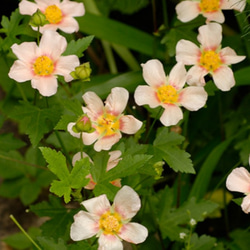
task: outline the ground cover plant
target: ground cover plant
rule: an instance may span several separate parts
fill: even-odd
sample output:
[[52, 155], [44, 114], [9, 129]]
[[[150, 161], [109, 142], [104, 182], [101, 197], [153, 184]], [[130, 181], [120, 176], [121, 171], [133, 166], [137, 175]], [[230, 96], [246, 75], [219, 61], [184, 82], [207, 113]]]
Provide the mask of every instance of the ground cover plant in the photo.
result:
[[8, 218], [19, 231], [1, 238], [4, 245], [14, 249], [56, 249], [60, 250], [93, 249], [111, 250], [128, 249], [249, 249], [250, 221], [250, 164], [249, 65], [250, 54], [249, 17], [249, 2], [242, 0], [192, 0], [188, 1], [144, 0], [20, 0], [10, 14], [2, 16], [0, 32], [1, 71], [0, 86], [1, 93], [0, 108], [0, 196], [6, 200], [19, 200], [27, 214], [35, 218], [39, 223], [22, 225], [20, 216], [9, 213]]

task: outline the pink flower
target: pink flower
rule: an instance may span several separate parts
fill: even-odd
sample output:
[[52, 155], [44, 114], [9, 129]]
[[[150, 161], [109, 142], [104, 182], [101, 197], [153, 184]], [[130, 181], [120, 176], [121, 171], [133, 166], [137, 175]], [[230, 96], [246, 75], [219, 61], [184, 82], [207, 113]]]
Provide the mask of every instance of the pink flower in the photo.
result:
[[204, 16], [207, 20], [206, 19], [207, 22], [211, 21], [215, 21], [219, 23], [223, 23], [225, 19], [222, 10], [234, 9], [242, 12], [245, 8], [246, 2], [245, 0], [193, 0], [189, 1], [183, 1], [178, 4], [177, 4], [176, 8], [177, 16], [178, 19], [183, 22], [187, 22], [196, 18], [200, 14]]
[[[39, 9], [46, 17], [50, 24], [47, 24], [39, 28], [39, 30], [42, 34], [46, 30], [51, 30], [56, 31], [58, 28], [67, 33], [71, 33], [75, 32], [79, 30], [79, 26], [77, 21], [73, 17], [83, 16], [85, 13], [85, 11], [83, 3], [78, 3], [67, 0], [59, 1], [61, 0], [35, 0], [35, 3], [26, 0], [22, 0], [19, 5], [20, 13], [24, 15], [32, 15]], [[33, 28], [36, 30], [38, 28]]]
[[185, 84], [186, 80], [186, 71], [184, 66], [182, 63], [178, 63], [174, 66], [169, 75], [166, 77], [162, 63], [158, 60], [154, 59], [148, 61], [144, 64], [142, 64], [143, 70], [143, 77], [146, 82], [149, 86], [138, 86], [135, 91], [134, 97], [135, 101], [138, 105], [143, 105], [148, 104], [151, 108], [155, 108], [161, 106], [165, 109], [161, 117], [160, 116], [160, 121], [166, 126], [175, 125], [183, 118], [183, 114], [180, 106], [184, 106], [186, 108], [191, 111], [195, 111], [199, 109], [205, 105], [207, 98], [207, 94], [203, 87], [197, 87], [195, 86], [183, 88]]
[[95, 131], [91, 133], [82, 132], [77, 133], [72, 130], [74, 123], [70, 123], [68, 126], [68, 130], [72, 136], [80, 138], [81, 137], [85, 145], [90, 145], [95, 142], [94, 147], [95, 151], [108, 150], [116, 143], [120, 140], [121, 136], [121, 132], [128, 134], [135, 134], [139, 130], [142, 125], [142, 122], [138, 120], [131, 115], [126, 115], [122, 114], [127, 104], [129, 94], [127, 90], [119, 87], [116, 87], [111, 90], [111, 94], [107, 98], [104, 107], [102, 100], [93, 92], [87, 92], [82, 96], [87, 106], [83, 107], [83, 111], [89, 118]]
[[61, 75], [64, 76], [65, 81], [69, 82], [73, 79], [70, 74], [79, 64], [79, 60], [76, 55], [60, 56], [65, 50], [67, 46], [67, 43], [65, 38], [54, 31], [46, 31], [43, 35], [40, 42], [39, 46], [34, 42], [25, 42], [19, 45], [15, 44], [11, 47], [14, 54], [17, 56], [18, 60], [16, 60], [12, 66], [8, 75], [11, 78], [18, 82], [23, 82], [31, 80], [31, 84], [34, 89], [38, 89], [41, 95], [45, 96], [49, 96], [54, 95], [57, 91], [58, 84], [57, 79], [57, 75]]
[[178, 42], [176, 48], [176, 60], [186, 65], [195, 65], [188, 70], [187, 83], [193, 85], [204, 86], [205, 84], [204, 75], [210, 74], [212, 77], [216, 86], [223, 91], [228, 91], [235, 85], [235, 81], [234, 77], [233, 72], [228, 66], [239, 62], [245, 59], [245, 56], [237, 56], [234, 50], [229, 47], [221, 48], [222, 32], [222, 28], [220, 24], [214, 23], [210, 23], [199, 28], [199, 34], [197, 38], [200, 43], [201, 43], [200, 47], [189, 41], [183, 39]]
[[95, 235], [100, 238], [98, 240], [99, 246], [98, 250], [122, 250], [123, 246], [121, 240], [124, 240], [136, 244], [143, 242], [147, 238], [148, 232], [145, 227], [137, 223], [133, 223], [129, 222], [139, 210], [141, 206], [140, 198], [134, 190], [128, 186], [123, 186], [117, 193], [114, 199], [113, 205], [111, 206], [105, 194], [82, 202], [81, 204], [86, 208], [87, 212], [83, 211], [78, 212], [74, 217], [74, 222], [71, 226], [70, 233], [71, 239], [75, 241], [79, 241], [90, 238]]
[[[108, 171], [117, 166], [117, 165], [122, 158], [120, 158], [121, 154], [121, 152], [120, 150], [117, 150], [109, 152], [110, 157], [107, 164], [107, 168], [106, 171]], [[91, 163], [93, 163], [89, 156], [86, 153], [82, 152], [78, 152], [78, 153], [74, 155], [72, 161], [73, 165], [75, 165], [75, 162], [81, 159], [81, 158], [85, 158], [88, 157]], [[89, 183], [83, 188], [87, 189], [92, 190], [95, 188], [96, 183], [93, 178], [91, 174], [90, 174], [85, 177], [90, 179]], [[109, 182], [115, 186], [120, 187], [121, 187], [121, 181], [120, 179], [116, 179], [116, 180]]]
[[246, 195], [241, 205], [242, 209], [245, 213], [249, 213], [250, 211], [250, 173], [244, 167], [240, 167], [238, 168], [237, 168], [232, 171], [227, 178], [226, 183], [226, 187], [231, 191], [240, 192], [245, 194]]

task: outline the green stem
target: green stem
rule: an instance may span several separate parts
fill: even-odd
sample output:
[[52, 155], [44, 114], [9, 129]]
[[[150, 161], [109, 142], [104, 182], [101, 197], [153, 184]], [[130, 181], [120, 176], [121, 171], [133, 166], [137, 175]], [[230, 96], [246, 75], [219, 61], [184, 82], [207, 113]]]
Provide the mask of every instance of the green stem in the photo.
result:
[[10, 215], [10, 217], [12, 220], [22, 232], [30, 241], [38, 250], [42, 250], [37, 244], [29, 235], [24, 229], [18, 222], [13, 215]]
[[109, 42], [103, 40], [101, 41], [106, 57], [109, 67], [110, 71], [112, 74], [116, 74], [118, 73], [118, 69], [117, 69], [114, 57], [112, 50], [112, 49]]
[[169, 26], [168, 22], [167, 7], [167, 1], [166, 0], [162, 0], [162, 4], [163, 18], [165, 28], [167, 28], [168, 30]]

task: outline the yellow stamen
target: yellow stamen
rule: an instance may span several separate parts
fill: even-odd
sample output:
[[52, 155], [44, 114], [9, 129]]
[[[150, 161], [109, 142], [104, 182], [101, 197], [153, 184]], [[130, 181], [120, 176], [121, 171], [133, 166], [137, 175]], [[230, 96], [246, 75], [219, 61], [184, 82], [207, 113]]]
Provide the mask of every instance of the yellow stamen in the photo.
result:
[[44, 13], [46, 17], [47, 20], [52, 24], [56, 24], [60, 22], [61, 22], [62, 18], [62, 12], [60, 8], [55, 5], [51, 5], [47, 7]]
[[45, 76], [51, 75], [54, 70], [54, 64], [52, 60], [47, 56], [39, 56], [35, 61], [33, 65], [33, 68], [34, 72], [36, 75]]
[[218, 11], [220, 8], [220, 0], [201, 0], [199, 5], [202, 12], [211, 12]]
[[113, 213], [112, 213], [109, 211], [105, 213], [100, 217], [99, 224], [99, 228], [104, 231], [102, 232], [105, 234], [117, 234], [122, 226], [121, 218], [119, 214], [115, 212]]
[[173, 86], [169, 85], [164, 85], [160, 87], [159, 87], [157, 91], [157, 95], [159, 99], [162, 103], [168, 104], [172, 104], [177, 102], [178, 100], [179, 95], [178, 95], [177, 91]]
[[120, 128], [120, 124], [119, 119], [117, 116], [107, 113], [104, 113], [103, 115], [98, 118], [97, 123], [96, 130], [101, 134], [104, 136], [110, 136], [118, 132]]
[[206, 50], [208, 51], [203, 51], [200, 58], [200, 65], [208, 71], [212, 71], [212, 72], [219, 68], [222, 63], [221, 58], [220, 60], [220, 55], [213, 50]]

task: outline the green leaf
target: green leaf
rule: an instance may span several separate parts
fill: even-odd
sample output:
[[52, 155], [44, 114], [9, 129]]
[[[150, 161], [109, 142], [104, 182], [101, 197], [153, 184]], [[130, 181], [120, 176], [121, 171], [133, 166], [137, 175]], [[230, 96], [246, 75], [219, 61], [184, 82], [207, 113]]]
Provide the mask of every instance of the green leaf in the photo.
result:
[[8, 133], [10, 134], [1, 134], [0, 137], [0, 150], [7, 151], [11, 150], [18, 149], [26, 145], [26, 143], [14, 137], [12, 133]]
[[67, 248], [63, 240], [59, 238], [58, 241], [58, 243], [54, 241], [54, 239], [46, 237], [37, 237], [37, 241], [38, 239], [39, 244], [43, 249], [50, 250], [67, 250]]
[[190, 243], [192, 247], [192, 250], [210, 250], [214, 248], [216, 241], [217, 240], [213, 237], [207, 236], [208, 235], [203, 235], [199, 237], [198, 236], [196, 233], [194, 233], [191, 238]]
[[158, 134], [153, 144], [154, 148], [155, 154], [160, 155], [168, 164], [174, 171], [179, 172], [177, 171], [188, 173], [195, 173], [192, 162], [190, 159], [190, 154], [189, 154], [185, 151], [181, 149], [177, 146], [183, 142], [185, 138], [182, 136], [174, 132], [169, 132], [167, 128], [163, 128]]
[[92, 41], [94, 37], [95, 36], [91, 35], [86, 37], [76, 40], [78, 41], [72, 40], [69, 42], [67, 47], [64, 53], [63, 54], [64, 56], [69, 55], [78, 55], [76, 56], [81, 57], [83, 56], [83, 52], [88, 48]]

